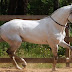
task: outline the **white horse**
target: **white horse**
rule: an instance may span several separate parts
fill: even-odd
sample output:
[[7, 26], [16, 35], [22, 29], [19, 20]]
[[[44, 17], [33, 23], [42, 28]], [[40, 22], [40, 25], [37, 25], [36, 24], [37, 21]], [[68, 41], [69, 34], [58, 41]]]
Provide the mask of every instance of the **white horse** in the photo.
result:
[[52, 69], [54, 72], [57, 60], [57, 56], [58, 46], [59, 45], [65, 48], [67, 48], [71, 50], [72, 50], [72, 47], [67, 44], [64, 40], [65, 36], [65, 30], [68, 20], [71, 22], [72, 22], [72, 5], [68, 5], [70, 6], [65, 6], [55, 11], [52, 15], [47, 17], [40, 20], [27, 20], [15, 19], [5, 23], [5, 24], [0, 27], [0, 33], [1, 39], [2, 39], [7, 42], [10, 46], [10, 47], [7, 51], [7, 52], [12, 60], [14, 65], [17, 67], [15, 68], [21, 69], [17, 63], [18, 60], [23, 63], [24, 68], [27, 64], [23, 58], [18, 57], [15, 55], [16, 51], [20, 46], [22, 42], [28, 42], [38, 44], [49, 44], [50, 48], [51, 47], [54, 57], [53, 67]]

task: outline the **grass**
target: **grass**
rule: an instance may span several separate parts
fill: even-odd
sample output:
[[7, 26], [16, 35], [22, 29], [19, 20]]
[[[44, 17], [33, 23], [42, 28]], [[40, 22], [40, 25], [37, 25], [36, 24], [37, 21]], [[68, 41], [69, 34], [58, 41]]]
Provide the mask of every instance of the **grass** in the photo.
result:
[[[21, 57], [36, 58], [34, 57], [38, 58], [42, 58], [51, 57], [53, 56], [50, 48], [48, 45], [40, 45], [28, 43], [24, 42], [26, 43], [22, 43], [21, 47], [18, 49], [16, 54]], [[8, 57], [8, 54], [6, 52], [9, 47], [9, 45], [8, 44], [4, 42], [5, 43], [0, 43], [0, 57]]]

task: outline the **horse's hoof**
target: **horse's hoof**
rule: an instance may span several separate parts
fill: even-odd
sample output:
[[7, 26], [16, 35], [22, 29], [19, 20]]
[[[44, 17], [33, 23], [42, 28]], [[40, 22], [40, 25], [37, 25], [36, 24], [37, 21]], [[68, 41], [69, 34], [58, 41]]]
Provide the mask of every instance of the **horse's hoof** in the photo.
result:
[[52, 69], [52, 72], [57, 71], [57, 69]]
[[22, 68], [18, 66], [17, 68], [16, 66], [17, 69], [22, 70]]
[[22, 65], [25, 69], [27, 65], [23, 64]]

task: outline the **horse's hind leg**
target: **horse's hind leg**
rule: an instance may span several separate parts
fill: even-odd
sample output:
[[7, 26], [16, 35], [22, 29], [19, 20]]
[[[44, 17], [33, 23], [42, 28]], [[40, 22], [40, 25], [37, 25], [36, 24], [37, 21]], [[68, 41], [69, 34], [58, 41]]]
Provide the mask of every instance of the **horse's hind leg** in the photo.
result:
[[19, 45], [18, 43], [18, 46], [12, 45], [14, 46], [10, 46], [12, 47], [8, 49], [7, 52], [10, 57], [11, 58], [13, 63], [17, 69], [23, 69], [19, 67], [17, 63], [18, 61], [24, 64], [22, 65], [25, 67], [27, 65], [24, 59], [19, 57], [15, 55], [16, 49], [17, 49]]
[[17, 63], [18, 60], [19, 62], [23, 63], [24, 68], [27, 64], [24, 59], [17, 56], [15, 54], [17, 50], [20, 46], [22, 41], [20, 39], [20, 41], [15, 39], [14, 41], [12, 40], [13, 41], [9, 40], [8, 41], [9, 45], [10, 43], [10, 47], [7, 51], [8, 55], [9, 55], [13, 62], [13, 63], [17, 69], [23, 69], [19, 67]]

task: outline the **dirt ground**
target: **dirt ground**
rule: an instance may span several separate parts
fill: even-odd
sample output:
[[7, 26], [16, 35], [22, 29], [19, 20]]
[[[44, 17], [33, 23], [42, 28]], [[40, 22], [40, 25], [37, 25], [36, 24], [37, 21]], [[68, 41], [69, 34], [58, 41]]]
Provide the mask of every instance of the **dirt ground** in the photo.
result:
[[[27, 69], [27, 68], [23, 70], [19, 70], [11, 68], [7, 69], [8, 68], [0, 68], [0, 72], [52, 72], [51, 69]], [[72, 72], [72, 68], [57, 68], [57, 71], [53, 71], [56, 72]]]

